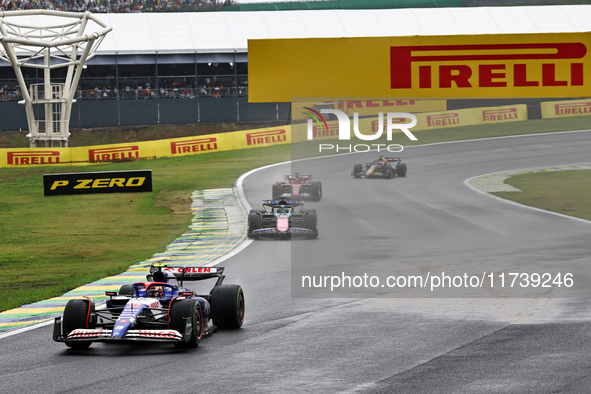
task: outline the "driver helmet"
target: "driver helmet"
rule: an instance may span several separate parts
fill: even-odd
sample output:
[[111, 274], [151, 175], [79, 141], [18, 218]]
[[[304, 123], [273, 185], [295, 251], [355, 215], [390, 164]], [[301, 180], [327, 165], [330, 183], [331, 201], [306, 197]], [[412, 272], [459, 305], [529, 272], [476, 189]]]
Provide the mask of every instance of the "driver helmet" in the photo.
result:
[[147, 297], [161, 297], [164, 295], [164, 291], [162, 287], [163, 286], [153, 286], [148, 289], [146, 293]]

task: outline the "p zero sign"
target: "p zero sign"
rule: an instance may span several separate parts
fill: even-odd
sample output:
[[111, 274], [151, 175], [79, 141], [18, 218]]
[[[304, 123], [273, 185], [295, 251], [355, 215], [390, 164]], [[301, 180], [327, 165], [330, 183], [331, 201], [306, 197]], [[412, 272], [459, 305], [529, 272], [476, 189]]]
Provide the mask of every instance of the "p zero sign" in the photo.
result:
[[[591, 33], [557, 33], [549, 34], [481, 35], [341, 38], [286, 40], [249, 40], [249, 101], [290, 101], [295, 97], [414, 97], [437, 98], [472, 97], [476, 98], [537, 97], [587, 97], [591, 80]], [[279, 53], [278, 59], [265, 63], [269, 53]], [[265, 59], [259, 59], [260, 54], [265, 54]]]
[[152, 191], [152, 177], [151, 170], [142, 170], [138, 171], [95, 172], [74, 173], [52, 174], [43, 174], [44, 196], [56, 195], [75, 194], [107, 193], [148, 192]]

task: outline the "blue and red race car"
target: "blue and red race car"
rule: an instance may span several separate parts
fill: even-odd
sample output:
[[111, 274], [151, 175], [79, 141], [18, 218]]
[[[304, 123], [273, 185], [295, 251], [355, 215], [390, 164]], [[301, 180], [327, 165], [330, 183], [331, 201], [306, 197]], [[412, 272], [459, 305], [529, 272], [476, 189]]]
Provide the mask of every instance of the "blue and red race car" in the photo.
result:
[[[225, 277], [223, 267], [171, 267], [164, 265], [153, 265], [145, 281], [122, 286], [118, 292], [105, 292], [109, 298], [104, 309], [97, 309], [91, 298], [73, 299], [67, 303], [62, 316], [56, 318], [54, 322], [53, 339], [72, 348], [87, 348], [95, 341], [145, 341], [170, 342], [181, 348], [196, 347], [203, 336], [213, 333], [217, 329], [236, 329], [242, 327], [245, 311], [244, 294], [241, 286], [232, 284], [222, 284]], [[216, 282], [208, 295], [196, 295], [192, 290], [183, 287], [183, 281], [203, 281], [210, 278]]]

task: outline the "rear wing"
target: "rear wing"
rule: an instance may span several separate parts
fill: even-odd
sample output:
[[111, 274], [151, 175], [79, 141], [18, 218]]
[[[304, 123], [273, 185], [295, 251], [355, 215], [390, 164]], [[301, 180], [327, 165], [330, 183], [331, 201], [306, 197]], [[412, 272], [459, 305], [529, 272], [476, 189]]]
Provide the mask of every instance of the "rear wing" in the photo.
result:
[[294, 178], [298, 178], [307, 180], [311, 180], [313, 177], [313, 175], [308, 175], [297, 173], [293, 173], [295, 174], [285, 175], [285, 179]]
[[394, 162], [401, 161], [401, 158], [397, 157], [383, 157], [389, 162]]
[[224, 273], [224, 267], [211, 267], [189, 266], [185, 267], [181, 266], [170, 266], [163, 264], [155, 264], [150, 267], [150, 275], [155, 279], [159, 277], [166, 278], [174, 277], [179, 281], [182, 287], [183, 281], [199, 281], [214, 278], [218, 279], [216, 285], [221, 284], [225, 277]]
[[263, 200], [263, 205], [274, 207], [289, 205], [292, 206], [302, 205], [304, 204], [299, 201], [293, 200]]

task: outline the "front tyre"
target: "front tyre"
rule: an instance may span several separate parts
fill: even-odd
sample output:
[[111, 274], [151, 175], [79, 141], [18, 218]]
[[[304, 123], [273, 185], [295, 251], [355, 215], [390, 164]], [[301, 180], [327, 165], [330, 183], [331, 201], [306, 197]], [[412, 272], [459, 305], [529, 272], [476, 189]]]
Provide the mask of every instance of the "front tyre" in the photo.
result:
[[353, 176], [356, 178], [360, 178], [363, 172], [363, 169], [362, 164], [355, 164], [354, 167], [353, 172]]
[[[92, 316], [95, 311], [95, 307], [94, 303], [87, 299], [74, 299], [67, 302], [62, 319], [62, 325], [64, 336], [65, 338], [73, 331], [77, 329], [83, 329], [94, 328], [92, 322]], [[92, 341], [67, 341], [66, 339], [65, 343], [67, 347], [78, 349], [83, 349], [87, 348], [91, 345]]]
[[211, 315], [214, 325], [219, 329], [236, 329], [241, 327], [243, 323], [245, 310], [244, 294], [241, 286], [232, 284], [224, 285], [223, 284], [213, 288], [211, 295]]
[[[179, 332], [185, 337], [185, 340], [181, 342], [175, 342], [174, 346], [181, 348], [193, 348], [197, 347], [201, 339], [203, 332], [203, 313], [199, 302], [194, 299], [182, 299], [174, 302], [171, 306], [169, 326], [170, 328]], [[189, 323], [192, 327], [187, 327]]]

